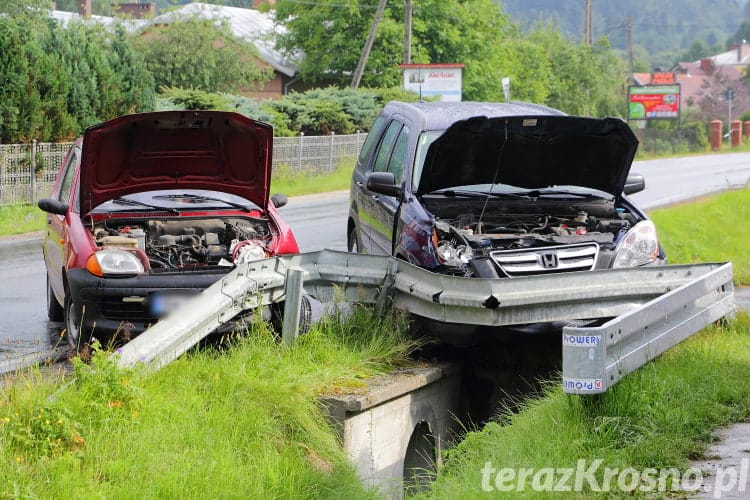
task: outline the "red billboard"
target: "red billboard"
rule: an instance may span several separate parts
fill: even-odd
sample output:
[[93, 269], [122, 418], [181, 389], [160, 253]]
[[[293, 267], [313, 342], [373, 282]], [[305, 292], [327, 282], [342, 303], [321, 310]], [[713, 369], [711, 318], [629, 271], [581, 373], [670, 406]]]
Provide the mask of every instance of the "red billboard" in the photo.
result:
[[629, 105], [628, 118], [632, 120], [669, 119], [675, 119], [679, 118], [680, 104], [680, 84], [668, 85], [629, 86], [628, 101]]

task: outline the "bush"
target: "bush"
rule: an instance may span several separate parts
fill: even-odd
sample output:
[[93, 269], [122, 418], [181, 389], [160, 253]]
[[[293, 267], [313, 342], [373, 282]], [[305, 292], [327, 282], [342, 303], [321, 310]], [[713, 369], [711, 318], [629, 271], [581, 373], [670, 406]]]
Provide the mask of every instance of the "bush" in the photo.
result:
[[708, 129], [706, 124], [700, 121], [688, 121], [680, 123], [673, 121], [655, 121], [649, 123], [648, 127], [640, 133], [641, 141], [639, 152], [658, 155], [680, 154], [690, 152], [698, 152], [705, 151], [709, 145]]
[[418, 95], [398, 88], [370, 89], [357, 89], [328, 87], [312, 89], [302, 93], [292, 93], [278, 100], [259, 101], [243, 96], [221, 93], [213, 93], [195, 89], [185, 89], [168, 87], [163, 89], [157, 99], [156, 110], [181, 109], [211, 109], [238, 112], [249, 117], [271, 124], [274, 128], [274, 136], [294, 136], [302, 133], [309, 135], [350, 134], [359, 131], [367, 132], [383, 105], [390, 100], [413, 102], [418, 100]]
[[166, 88], [162, 88], [161, 97], [167, 100], [179, 109], [198, 110], [223, 110], [229, 107], [230, 101], [226, 96], [221, 94], [211, 93], [196, 89], [184, 89], [170, 87]]

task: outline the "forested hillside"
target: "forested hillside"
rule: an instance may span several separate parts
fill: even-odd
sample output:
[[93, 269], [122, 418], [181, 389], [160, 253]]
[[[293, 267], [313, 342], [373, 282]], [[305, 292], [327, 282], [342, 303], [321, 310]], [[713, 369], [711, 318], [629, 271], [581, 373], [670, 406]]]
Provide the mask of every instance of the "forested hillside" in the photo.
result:
[[[668, 66], [698, 40], [711, 49], [717, 48], [724, 50], [728, 38], [735, 33], [744, 18], [750, 18], [750, 3], [746, 0], [592, 0], [592, 11], [594, 39], [605, 35], [615, 48], [626, 49], [627, 18], [632, 17], [633, 45], [642, 48], [640, 54], [645, 57], [648, 53], [652, 63]], [[499, 0], [503, 8], [521, 28], [529, 29], [541, 22], [551, 22], [557, 25], [563, 32], [580, 40], [583, 38], [586, 1], [582, 0]]]

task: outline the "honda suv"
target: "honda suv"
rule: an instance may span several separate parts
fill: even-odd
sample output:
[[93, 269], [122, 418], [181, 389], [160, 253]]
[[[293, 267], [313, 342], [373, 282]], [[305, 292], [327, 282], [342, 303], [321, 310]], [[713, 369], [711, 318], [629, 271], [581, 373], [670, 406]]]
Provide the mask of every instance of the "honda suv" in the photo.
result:
[[666, 261], [653, 223], [626, 197], [645, 188], [642, 176], [628, 176], [638, 142], [628, 125], [620, 119], [570, 116], [548, 107], [528, 103], [428, 102], [413, 103], [393, 102], [387, 104], [376, 120], [363, 145], [352, 176], [347, 234], [349, 251], [391, 255], [436, 272], [465, 277], [506, 278], [552, 273], [661, 264]]

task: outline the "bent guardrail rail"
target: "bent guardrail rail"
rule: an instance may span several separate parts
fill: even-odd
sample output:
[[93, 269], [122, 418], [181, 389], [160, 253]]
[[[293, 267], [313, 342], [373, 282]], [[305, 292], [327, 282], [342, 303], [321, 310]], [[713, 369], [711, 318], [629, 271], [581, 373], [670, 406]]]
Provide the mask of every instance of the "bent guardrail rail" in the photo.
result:
[[[338, 300], [376, 305], [380, 309], [395, 306], [422, 317], [446, 323], [495, 326], [581, 319], [616, 318], [596, 330], [565, 328], [565, 335], [599, 336], [602, 340], [593, 352], [574, 346], [565, 346], [563, 375], [569, 380], [602, 380], [603, 388], [617, 381], [613, 378], [605, 384], [602, 360], [607, 359], [608, 351], [598, 352], [611, 344], [610, 355], [623, 375], [661, 352], [657, 349], [676, 338], [688, 335], [732, 310], [733, 302], [731, 264], [698, 264], [592, 271], [507, 279], [469, 279], [436, 274], [392, 257], [362, 255], [323, 249], [319, 252], [277, 257], [241, 265], [199, 295], [119, 349], [119, 365], [129, 367], [142, 362], [158, 368], [178, 357], [210, 333], [242, 312], [301, 296], [297, 291], [287, 289], [287, 271], [301, 272], [303, 293], [323, 302]], [[610, 344], [603, 341], [610, 324], [619, 321], [626, 325], [610, 327], [632, 334], [618, 334], [618, 341]], [[640, 321], [655, 318], [647, 327], [657, 337], [638, 337]], [[676, 331], [664, 338], [654, 326], [665, 316], [664, 327]], [[287, 302], [285, 311], [298, 314], [299, 303]], [[690, 316], [676, 327], [669, 327], [681, 314]], [[288, 339], [296, 333], [287, 331], [283, 334]], [[574, 389], [575, 393], [594, 393]]]
[[734, 311], [734, 301], [731, 263], [727, 263], [661, 296], [630, 312], [617, 317], [598, 327], [563, 327], [563, 391], [572, 394], [596, 394], [605, 392], [625, 375], [645, 364], [705, 326]]

